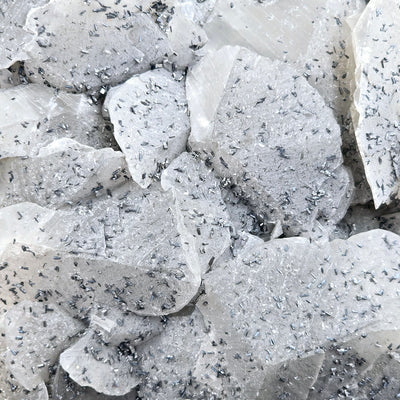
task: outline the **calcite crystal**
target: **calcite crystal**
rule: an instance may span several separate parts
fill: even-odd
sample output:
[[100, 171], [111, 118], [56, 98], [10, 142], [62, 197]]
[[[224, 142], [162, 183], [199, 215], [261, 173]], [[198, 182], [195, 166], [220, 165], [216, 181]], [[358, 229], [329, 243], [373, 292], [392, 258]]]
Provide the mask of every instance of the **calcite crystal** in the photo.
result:
[[0, 153], [0, 158], [22, 156], [36, 156], [42, 148], [48, 145], [56, 139], [67, 138], [73, 139], [82, 144], [98, 148], [114, 146], [113, 140], [102, 117], [100, 107], [94, 104], [92, 100], [84, 95], [69, 94], [56, 91], [44, 86], [35, 84], [22, 85], [0, 91]]
[[215, 53], [207, 56], [191, 70], [187, 80], [187, 90], [192, 126], [189, 144], [203, 159], [210, 160], [218, 176], [229, 179], [252, 205], [270, 221], [281, 221], [285, 232], [294, 235], [312, 230], [318, 218], [321, 222], [339, 220], [343, 217], [350, 201], [351, 187], [349, 175], [343, 168], [340, 147], [340, 131], [331, 111], [325, 105], [318, 93], [288, 65], [277, 61], [272, 61], [240, 47], [225, 47]]
[[[146, 13], [139, 12], [135, 2], [117, 2], [110, 0], [99, 2], [52, 0], [47, 4], [32, 10], [28, 17], [26, 27], [37, 35], [35, 45], [28, 50], [29, 58], [26, 63], [26, 69], [32, 81], [37, 82], [44, 81], [60, 89], [71, 91], [92, 91], [100, 90], [102, 86], [118, 84], [136, 73], [140, 73], [150, 69], [151, 65], [161, 62], [171, 50], [166, 36]], [[79, 36], [79, 46], [75, 41]]]
[[105, 108], [114, 126], [114, 136], [126, 158], [129, 170], [133, 179], [142, 187], [147, 187], [152, 183], [153, 179], [158, 177], [162, 168], [169, 164], [174, 158], [185, 150], [190, 127], [187, 112], [187, 105], [184, 82], [175, 80], [169, 72], [163, 69], [157, 69], [133, 77], [122, 85], [109, 90], [105, 103]]
[[353, 32], [353, 40], [356, 65], [356, 77], [357, 87], [354, 98], [354, 116], [357, 142], [364, 165], [367, 179], [372, 192], [375, 206], [379, 207], [383, 204], [389, 204], [397, 195], [399, 188], [399, 168], [398, 164], [399, 142], [399, 102], [398, 87], [399, 73], [398, 68], [400, 35], [398, 30], [400, 14], [399, 3], [395, 1], [388, 1], [375, 0], [370, 1], [357, 23]]
[[43, 206], [48, 206], [56, 208], [75, 203], [84, 198], [94, 196], [98, 196], [119, 185], [124, 182], [124, 171], [126, 171], [126, 163], [123, 154], [108, 148], [97, 150], [91, 147], [82, 145], [71, 139], [64, 138], [55, 141], [40, 149], [36, 157], [17, 156], [0, 159], [0, 168], [2, 172], [0, 176], [0, 206], [6, 206], [22, 202], [33, 202]]

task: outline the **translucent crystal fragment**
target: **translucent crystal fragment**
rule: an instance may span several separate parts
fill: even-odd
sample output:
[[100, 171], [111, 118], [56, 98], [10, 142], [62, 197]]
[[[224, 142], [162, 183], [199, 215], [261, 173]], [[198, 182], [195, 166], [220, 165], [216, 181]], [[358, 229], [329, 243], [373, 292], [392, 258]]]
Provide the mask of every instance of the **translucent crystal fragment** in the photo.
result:
[[133, 388], [139, 384], [140, 378], [135, 375], [138, 369], [136, 356], [129, 344], [117, 346], [109, 346], [104, 343], [99, 335], [91, 330], [88, 330], [76, 343], [61, 354], [60, 359], [60, 364], [63, 368], [75, 382], [82, 386], [88, 386], [100, 393], [113, 396], [121, 396], [130, 392]]
[[102, 224], [94, 218], [89, 215], [84, 218], [76, 213], [68, 211], [58, 211], [38, 206], [37, 204], [31, 203], [19, 203], [14, 205], [0, 209], [0, 224], [1, 228], [0, 237], [0, 250], [14, 241], [28, 243], [31, 245], [40, 245], [54, 249], [80, 253], [87, 253], [100, 256], [105, 256], [105, 246], [104, 229]]
[[5, 316], [5, 336], [7, 348], [6, 359], [7, 368], [17, 380], [25, 389], [33, 390], [43, 381], [47, 381], [49, 377], [49, 368], [58, 359], [58, 355], [71, 344], [71, 338], [84, 326], [60, 309], [56, 304], [24, 301], [11, 308]]
[[[36, 43], [28, 51], [30, 58], [26, 63], [26, 68], [33, 82], [44, 81], [55, 87], [72, 91], [95, 91], [106, 85], [115, 85], [125, 80], [134, 74], [143, 72], [150, 69], [151, 65], [161, 62], [170, 50], [166, 36], [147, 14], [139, 12], [135, 2], [131, 3], [106, 0], [100, 4], [83, 1], [67, 0], [53, 0], [48, 4], [33, 10], [28, 17], [26, 27], [37, 35]], [[75, 42], [79, 37], [79, 43]]]
[[399, 74], [398, 67], [399, 53], [399, 36], [400, 6], [398, 1], [387, 1], [376, 0], [370, 1], [357, 23], [353, 32], [353, 41], [356, 65], [356, 78], [357, 88], [354, 96], [356, 136], [358, 146], [363, 162], [367, 179], [372, 192], [376, 209], [383, 204], [389, 204], [397, 195], [399, 188], [399, 163], [398, 156], [400, 148], [399, 143], [399, 105], [398, 84]]
[[316, 90], [312, 87], [288, 65], [278, 61], [272, 61], [240, 47], [225, 47], [214, 54], [209, 54], [190, 71], [187, 80], [187, 90], [192, 129], [189, 141], [192, 149], [211, 162], [217, 175], [234, 184], [238, 193], [271, 222], [281, 221], [284, 233], [294, 235], [311, 231], [317, 219], [326, 224], [339, 220], [343, 217], [350, 202], [351, 185], [349, 175], [342, 165], [340, 130], [331, 111]]
[[14, 62], [24, 60], [28, 58], [27, 51], [27, 47], [34, 38], [35, 37], [31, 33], [24, 29], [25, 21], [30, 10], [35, 7], [45, 4], [48, 0], [2, 0], [0, 7], [0, 69], [7, 68], [11, 66]]
[[115, 138], [126, 157], [128, 167], [133, 179], [142, 187], [147, 187], [152, 183], [153, 179], [159, 177], [160, 170], [178, 155], [185, 150], [188, 135], [190, 128], [184, 82], [175, 80], [169, 72], [163, 69], [156, 69], [133, 77], [122, 85], [111, 89], [108, 93], [105, 103], [105, 107], [114, 126], [114, 134]]
[[187, 153], [183, 153], [171, 163], [169, 167], [163, 172], [161, 180], [162, 187], [166, 190], [170, 190], [173, 195], [179, 223], [186, 234], [194, 238], [203, 274], [207, 271], [218, 258], [230, 245], [230, 219], [222, 199], [218, 181], [213, 174], [202, 161]]
[[397, 316], [398, 300], [398, 284], [395, 271], [390, 268], [396, 268], [400, 241], [397, 235], [380, 229], [353, 236], [348, 241], [338, 240], [322, 244], [311, 244], [304, 238], [296, 238], [273, 240], [265, 243], [252, 241], [239, 252], [236, 258], [219, 266], [205, 276], [205, 295], [199, 298], [198, 307], [203, 314], [210, 333], [224, 342], [218, 343], [214, 351], [222, 355], [227, 362], [230, 374], [244, 387], [258, 391], [262, 388], [258, 378], [252, 378], [251, 374], [244, 373], [242, 369], [229, 366], [233, 359], [242, 360], [243, 370], [251, 360], [254, 370], [260, 372], [257, 362], [276, 365], [284, 361], [309, 354], [328, 341], [341, 341], [380, 330], [397, 329], [399, 324]]
[[56, 208], [75, 203], [84, 198], [103, 194], [109, 189], [117, 186], [125, 181], [123, 171], [126, 171], [126, 163], [123, 154], [108, 148], [98, 150], [80, 144], [74, 140], [65, 138], [57, 140], [42, 148], [36, 157], [29, 157], [23, 156], [0, 159], [0, 205], [5, 206], [23, 202], [33, 202], [45, 207], [48, 206]]
[[114, 142], [102, 116], [100, 107], [93, 104], [87, 96], [57, 92], [45, 86], [32, 84], [0, 90], [0, 140], [0, 158], [20, 156], [36, 156], [41, 148], [49, 144], [54, 140], [67, 137], [75, 140], [82, 144], [98, 148], [114, 146]]

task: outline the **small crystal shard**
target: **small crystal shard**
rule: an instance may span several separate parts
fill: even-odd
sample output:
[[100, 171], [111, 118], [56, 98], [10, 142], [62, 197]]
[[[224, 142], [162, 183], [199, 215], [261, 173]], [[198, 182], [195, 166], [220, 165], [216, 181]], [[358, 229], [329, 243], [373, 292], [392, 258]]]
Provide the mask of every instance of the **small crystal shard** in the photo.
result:
[[281, 221], [284, 232], [294, 235], [312, 230], [317, 219], [323, 223], [337, 221], [343, 217], [350, 202], [351, 188], [349, 175], [342, 165], [340, 130], [332, 114], [316, 91], [288, 65], [278, 61], [272, 61], [240, 47], [225, 47], [214, 54], [208, 55], [190, 71], [187, 81], [187, 89], [192, 128], [189, 142], [193, 150], [197, 151], [203, 159], [210, 159], [217, 175], [226, 179], [236, 186], [240, 195], [249, 200], [252, 205], [271, 222]]
[[111, 0], [104, 0], [100, 3], [85, 2], [70, 0], [56, 0], [31, 11], [27, 20], [27, 28], [37, 35], [36, 42], [28, 51], [31, 58], [26, 62], [26, 68], [32, 81], [37, 82], [44, 81], [55, 87], [72, 91], [91, 91], [98, 90], [105, 85], [114, 85], [122, 82], [134, 74], [150, 70], [151, 64], [160, 63], [170, 50], [168, 40], [164, 34], [148, 15], [141, 13], [133, 2], [129, 5]]
[[400, 9], [397, 1], [390, 2], [382, 0], [374, 0], [369, 3], [355, 26], [353, 33], [353, 38], [356, 66], [356, 78], [357, 88], [354, 96], [356, 136], [357, 142], [365, 168], [366, 177], [370, 186], [376, 209], [383, 204], [389, 204], [398, 193], [399, 189], [400, 172], [398, 155], [400, 150], [399, 139], [399, 100], [398, 87], [399, 73], [398, 69], [400, 32], [399, 34]]
[[159, 175], [160, 169], [185, 150], [187, 138], [189, 133], [189, 118], [187, 114], [187, 105], [185, 93], [184, 81], [176, 81], [169, 72], [163, 69], [157, 69], [135, 76], [122, 85], [112, 89], [108, 92], [105, 104], [107, 111], [114, 126], [114, 134], [115, 138], [126, 157], [128, 167], [133, 179], [142, 187], [148, 187], [154, 178]]

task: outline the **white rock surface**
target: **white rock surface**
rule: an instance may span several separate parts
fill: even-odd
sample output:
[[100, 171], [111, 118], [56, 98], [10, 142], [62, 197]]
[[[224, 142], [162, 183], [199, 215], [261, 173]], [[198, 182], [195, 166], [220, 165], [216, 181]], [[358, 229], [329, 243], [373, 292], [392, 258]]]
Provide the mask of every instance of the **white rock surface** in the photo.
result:
[[213, 264], [230, 245], [230, 218], [227, 212], [226, 207], [222, 199], [218, 181], [213, 174], [202, 161], [188, 153], [184, 153], [177, 158], [172, 163], [162, 174], [161, 185], [166, 190], [170, 190], [174, 197], [176, 213], [182, 229], [188, 235], [194, 238], [203, 273], [207, 272]]
[[5, 316], [5, 338], [7, 347], [6, 362], [8, 369], [19, 383], [26, 389], [32, 390], [49, 379], [49, 367], [55, 363], [60, 353], [72, 343], [72, 337], [82, 329], [84, 325], [67, 314], [55, 304], [24, 301], [11, 308]]
[[2, 173], [0, 177], [0, 205], [4, 207], [21, 202], [33, 202], [45, 207], [47, 206], [57, 208], [78, 202], [82, 199], [93, 196], [100, 196], [112, 188], [118, 186], [128, 178], [125, 174], [126, 164], [123, 154], [108, 148], [97, 150], [91, 147], [82, 145], [71, 139], [59, 139], [40, 149], [36, 157], [30, 157], [22, 156], [0, 159], [0, 169]]
[[398, 155], [400, 150], [399, 141], [399, 102], [398, 87], [399, 73], [398, 69], [400, 32], [399, 30], [400, 10], [398, 1], [372, 0], [368, 5], [356, 24], [353, 33], [353, 38], [356, 66], [356, 75], [357, 89], [354, 96], [355, 115], [354, 117], [356, 129], [355, 134], [365, 169], [366, 177], [372, 192], [376, 209], [383, 204], [389, 204], [398, 194], [400, 173]]
[[[242, 48], [227, 46], [215, 53], [208, 55], [190, 71], [187, 80], [187, 91], [192, 127], [189, 142], [193, 150], [199, 153], [201, 158], [210, 160], [217, 174], [235, 184], [240, 195], [248, 200], [270, 222], [281, 221], [284, 232], [290, 234], [311, 233], [318, 218], [324, 224], [339, 220], [343, 217], [350, 202], [351, 192], [351, 183], [348, 173], [343, 168], [340, 147], [340, 131], [332, 113], [326, 106], [318, 93], [288, 65], [278, 61], [273, 61]], [[267, 84], [264, 77], [269, 76]]]
[[[104, 0], [100, 3], [70, 0], [52, 0], [48, 4], [33, 10], [28, 16], [26, 28], [37, 34], [36, 44], [28, 51], [31, 58], [26, 63], [26, 68], [32, 81], [37, 82], [45, 81], [58, 88], [71, 91], [95, 91], [106, 85], [114, 85], [122, 82], [134, 74], [143, 72], [150, 69], [151, 65], [161, 62], [170, 51], [168, 40], [164, 34], [148, 15], [138, 12], [135, 2]], [[79, 37], [78, 46], [75, 40]]]
[[122, 85], [111, 89], [108, 93], [104, 106], [114, 126], [114, 134], [115, 138], [126, 157], [128, 167], [133, 179], [142, 187], [147, 187], [152, 183], [153, 179], [158, 177], [162, 168], [169, 164], [174, 158], [185, 150], [190, 127], [189, 118], [187, 112], [187, 105], [184, 82], [175, 80], [169, 71], [162, 69], [156, 69], [133, 77]]
[[100, 106], [96, 106], [87, 96], [57, 92], [45, 86], [32, 84], [0, 90], [0, 132], [0, 158], [20, 156], [36, 156], [41, 148], [55, 140], [67, 137], [76, 140], [82, 144], [98, 148], [114, 146], [114, 142], [102, 116]]
[[28, 58], [27, 49], [30, 43], [34, 38], [33, 34], [24, 29], [25, 21], [30, 10], [35, 7], [45, 4], [48, 0], [2, 0], [0, 7], [0, 69], [7, 68], [11, 66], [14, 62], [24, 60]]

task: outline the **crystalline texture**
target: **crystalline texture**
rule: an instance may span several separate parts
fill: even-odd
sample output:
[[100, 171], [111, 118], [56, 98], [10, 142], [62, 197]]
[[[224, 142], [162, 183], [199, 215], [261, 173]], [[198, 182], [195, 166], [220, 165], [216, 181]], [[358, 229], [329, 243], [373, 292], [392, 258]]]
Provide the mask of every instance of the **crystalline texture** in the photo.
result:
[[[151, 65], [162, 61], [166, 53], [170, 52], [168, 41], [165, 35], [147, 14], [138, 12], [135, 2], [116, 2], [112, 0], [104, 0], [100, 3], [70, 0], [52, 0], [48, 5], [32, 10], [27, 19], [27, 28], [37, 34], [36, 46], [29, 49], [30, 60], [26, 62], [26, 68], [34, 82], [45, 80], [57, 88], [78, 91], [94, 91], [105, 85], [115, 85], [125, 80], [134, 74], [149, 70]], [[78, 45], [75, 38], [79, 38]]]
[[92, 103], [87, 96], [57, 92], [47, 87], [34, 84], [29, 84], [11, 88], [4, 90], [0, 90], [0, 150], [0, 158], [19, 156], [32, 156], [37, 155], [40, 149], [55, 140], [66, 137], [76, 140], [82, 144], [98, 148], [107, 147], [115, 144], [106, 128], [105, 122], [101, 115], [100, 108]]
[[376, 209], [383, 204], [388, 204], [398, 194], [400, 173], [398, 155], [400, 150], [399, 139], [399, 99], [398, 89], [399, 73], [398, 69], [400, 33], [399, 29], [400, 19], [400, 3], [396, 1], [372, 0], [368, 5], [355, 26], [353, 33], [353, 38], [356, 66], [356, 76], [357, 88], [354, 96], [356, 136], [358, 145], [364, 165], [367, 179], [372, 192]]
[[185, 150], [187, 138], [189, 133], [189, 118], [187, 114], [187, 104], [186, 100], [184, 82], [175, 80], [169, 72], [163, 69], [157, 69], [135, 76], [122, 85], [112, 89], [108, 92], [105, 104], [107, 111], [114, 126], [114, 135], [120, 147], [126, 156], [128, 167], [133, 179], [142, 187], [147, 187], [152, 183], [152, 178], [158, 176], [162, 167], [166, 165], [179, 154]]
[[323, 223], [338, 221], [344, 215], [350, 201], [351, 183], [348, 173], [342, 166], [340, 131], [331, 111], [325, 105], [318, 93], [288, 65], [277, 61], [273, 62], [240, 47], [225, 47], [214, 54], [208, 55], [190, 71], [187, 81], [187, 89], [192, 128], [189, 144], [204, 159], [210, 159], [217, 174], [235, 184], [239, 193], [250, 201], [255, 208], [271, 222], [280, 220], [285, 234], [297, 234], [312, 230], [317, 218]]

